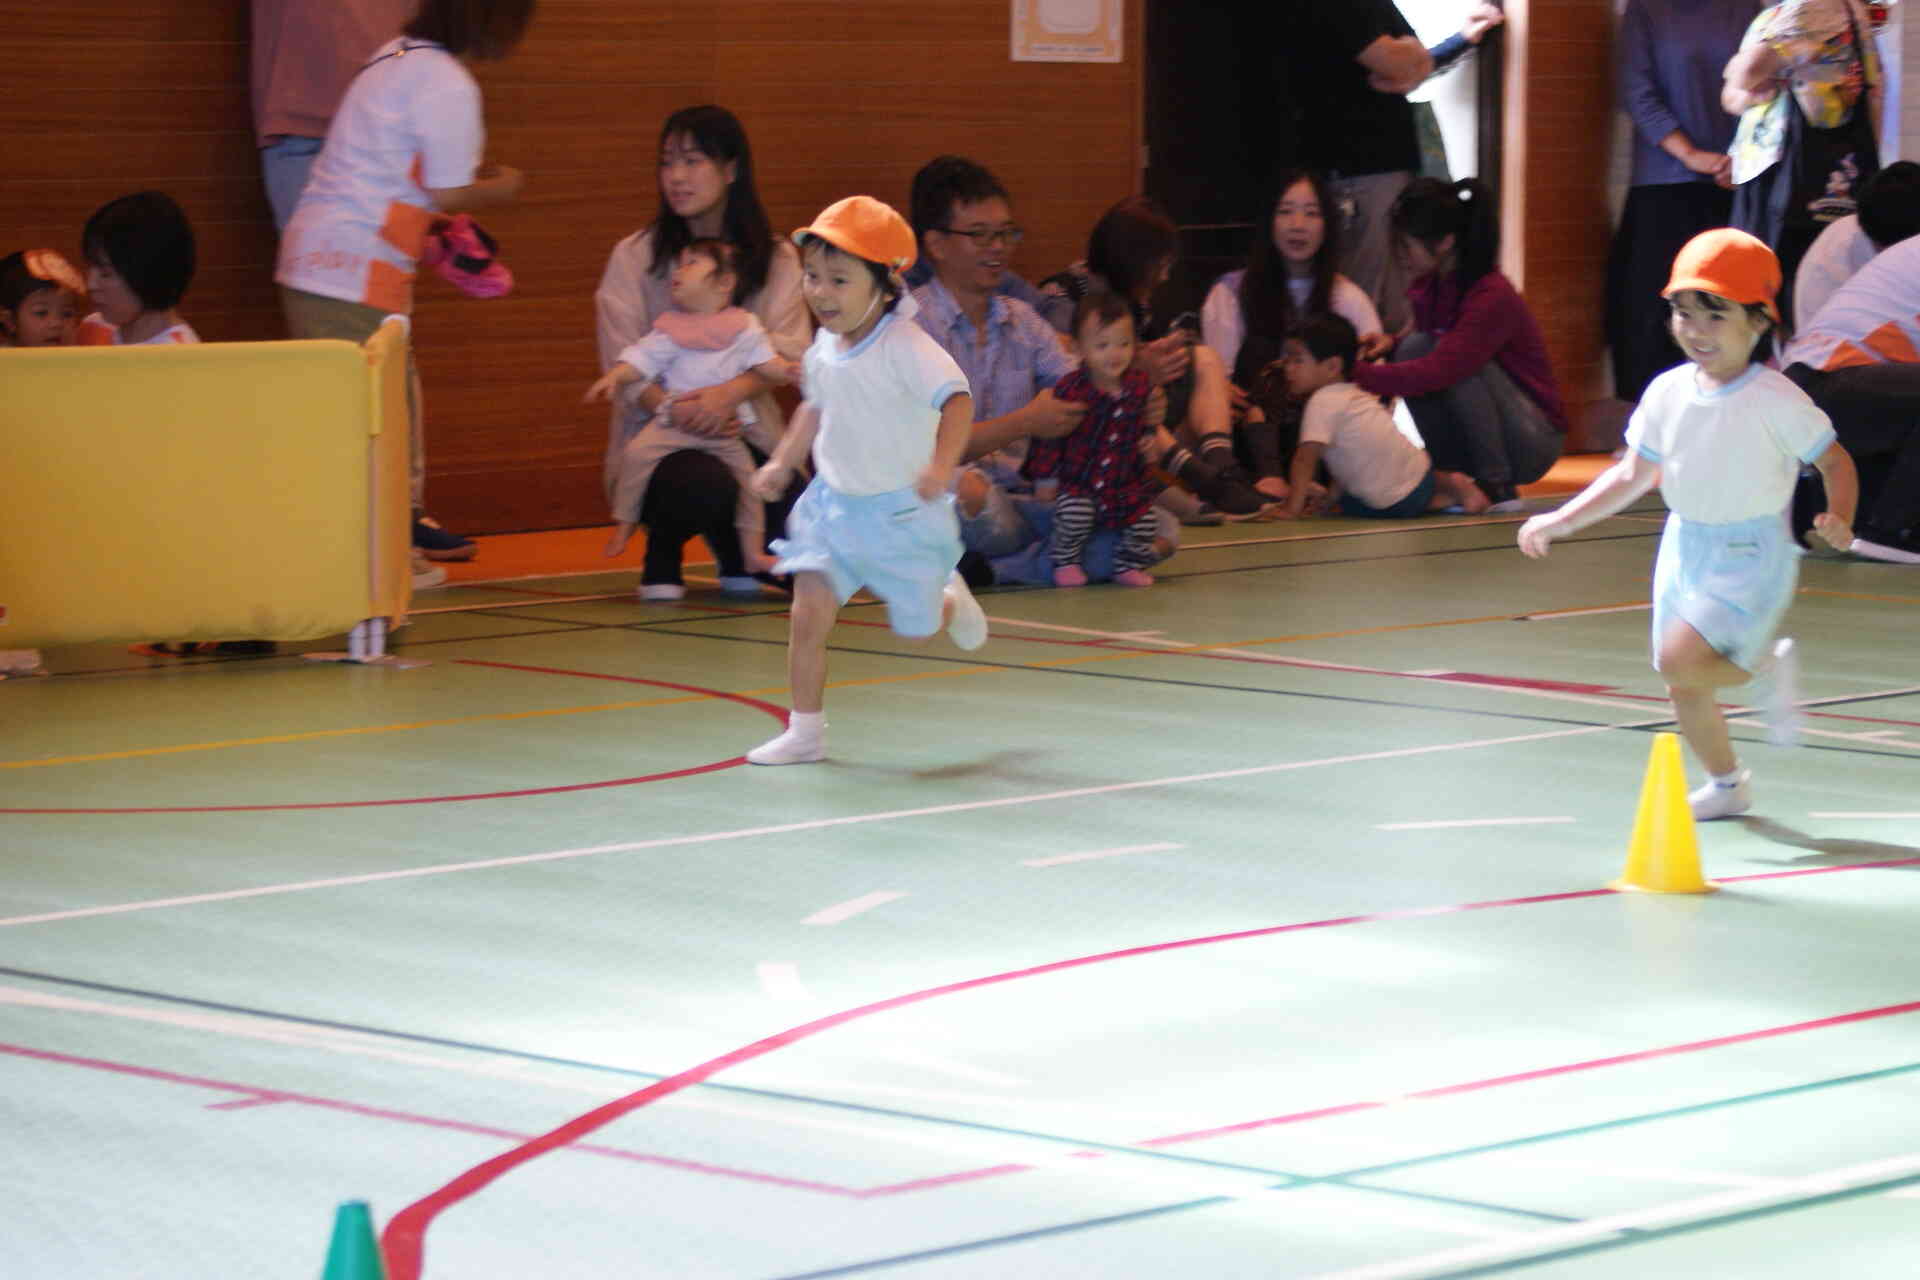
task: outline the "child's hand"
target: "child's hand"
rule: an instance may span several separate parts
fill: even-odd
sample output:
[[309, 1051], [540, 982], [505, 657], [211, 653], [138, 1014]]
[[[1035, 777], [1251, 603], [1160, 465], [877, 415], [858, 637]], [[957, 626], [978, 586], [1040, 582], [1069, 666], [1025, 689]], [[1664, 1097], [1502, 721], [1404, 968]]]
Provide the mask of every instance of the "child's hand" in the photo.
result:
[[632, 380], [635, 375], [631, 367], [624, 364], [616, 364], [614, 368], [606, 373], [589, 388], [583, 397], [582, 403], [590, 403], [596, 400], [610, 400], [618, 387]]
[[750, 489], [757, 497], [768, 502], [778, 501], [785, 494], [792, 469], [776, 461], [770, 461], [758, 469], [751, 480]]
[[1530, 558], [1539, 559], [1547, 556], [1550, 542], [1563, 532], [1557, 513], [1548, 513], [1531, 517], [1520, 528], [1517, 535], [1518, 548]]
[[1835, 549], [1842, 551], [1849, 550], [1854, 539], [1854, 532], [1849, 524], [1829, 512], [1823, 512], [1814, 517], [1813, 532]]
[[1375, 361], [1380, 360], [1390, 353], [1395, 344], [1394, 339], [1385, 333], [1378, 332], [1360, 336], [1357, 353], [1358, 358], [1363, 361]]
[[1285, 479], [1277, 475], [1261, 477], [1255, 481], [1253, 487], [1262, 494], [1277, 501], [1285, 501], [1290, 495], [1290, 487]]
[[915, 481], [915, 491], [923, 501], [932, 501], [949, 490], [953, 481], [953, 469], [930, 463]]

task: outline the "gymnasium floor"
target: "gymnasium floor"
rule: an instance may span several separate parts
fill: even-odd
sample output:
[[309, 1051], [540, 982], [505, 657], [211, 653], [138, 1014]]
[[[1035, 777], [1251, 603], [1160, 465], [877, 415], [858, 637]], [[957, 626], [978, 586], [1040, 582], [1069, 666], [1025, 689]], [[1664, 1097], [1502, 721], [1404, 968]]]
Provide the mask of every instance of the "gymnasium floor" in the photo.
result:
[[[109, 646], [49, 654], [54, 677], [0, 682], [0, 1133], [0, 1273], [12, 1280], [318, 1276], [337, 1203], [364, 1198], [393, 1241], [424, 1241], [424, 1276], [456, 1278], [1151, 1277], [1910, 1277], [1920, 1272], [1920, 649], [1920, 577], [1893, 566], [1809, 557], [1789, 628], [1804, 648], [1809, 735], [1793, 750], [1738, 727], [1757, 784], [1755, 815], [1699, 829], [1712, 895], [1614, 894], [1654, 731], [1670, 727], [1645, 655], [1646, 581], [1660, 514], [1650, 506], [1606, 522], [1533, 564], [1511, 549], [1516, 518], [1245, 524], [1196, 531], [1154, 588], [986, 593], [994, 637], [978, 654], [899, 641], [873, 605], [850, 607], [833, 637], [829, 765], [756, 770], [739, 754], [776, 730], [784, 693], [782, 601], [730, 602], [696, 586], [682, 606], [637, 604], [631, 571], [522, 577], [511, 540], [494, 540], [453, 586], [426, 594], [399, 650], [425, 667], [348, 668], [277, 658], [150, 662]], [[550, 1150], [523, 1145], [602, 1108]]]

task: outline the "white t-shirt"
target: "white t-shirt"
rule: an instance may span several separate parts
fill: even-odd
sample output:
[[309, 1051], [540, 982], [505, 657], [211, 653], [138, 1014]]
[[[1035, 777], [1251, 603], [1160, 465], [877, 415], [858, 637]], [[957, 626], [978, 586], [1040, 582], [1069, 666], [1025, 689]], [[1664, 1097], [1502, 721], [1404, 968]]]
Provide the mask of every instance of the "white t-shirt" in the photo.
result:
[[702, 349], [682, 345], [658, 325], [639, 341], [620, 352], [619, 362], [631, 365], [649, 379], [657, 379], [668, 393], [676, 393], [718, 385], [776, 358], [767, 333], [756, 317], [743, 312], [746, 321], [733, 341], [721, 349]]
[[416, 264], [437, 208], [428, 190], [466, 187], [474, 183], [484, 146], [480, 90], [469, 70], [437, 44], [403, 36], [382, 46], [349, 86], [281, 242], [275, 281], [298, 290], [410, 315]]
[[[1245, 339], [1246, 325], [1239, 294], [1246, 270], [1242, 269], [1228, 273], [1219, 279], [1208, 293], [1201, 312], [1203, 342], [1219, 355], [1230, 377]], [[1360, 336], [1383, 331], [1375, 306], [1368, 295], [1344, 275], [1335, 274], [1330, 293], [1330, 311], [1348, 320]], [[1296, 308], [1305, 308], [1314, 282], [1310, 278], [1288, 278], [1289, 290]]]
[[1806, 330], [1818, 312], [1837, 290], [1881, 251], [1862, 229], [1857, 214], [1841, 218], [1828, 225], [1805, 252], [1795, 276], [1793, 296], [1795, 330]]
[[943, 407], [953, 395], [970, 391], [957, 362], [910, 317], [914, 309], [911, 297], [903, 298], [855, 348], [842, 349], [840, 337], [822, 328], [804, 357], [806, 400], [820, 413], [820, 427], [814, 443], [814, 460], [822, 479], [836, 491], [856, 497], [884, 493], [911, 486], [931, 460]]
[[1791, 501], [1800, 467], [1820, 457], [1836, 438], [1830, 420], [1810, 398], [1780, 372], [1757, 364], [1728, 386], [1707, 392], [1699, 386], [1695, 366], [1689, 363], [1665, 371], [1649, 383], [1628, 425], [1625, 444], [1661, 467], [1660, 489], [1670, 509], [1687, 519], [1710, 524], [1734, 523], [1783, 513]]
[[1323, 457], [1329, 471], [1352, 495], [1373, 508], [1387, 508], [1407, 497], [1420, 484], [1432, 466], [1428, 454], [1403, 436], [1379, 398], [1346, 381], [1320, 388], [1309, 398], [1303, 412], [1299, 438], [1302, 443], [1319, 442], [1325, 446]]
[[1782, 365], [1801, 363], [1825, 371], [1883, 363], [1920, 363], [1920, 235], [1897, 243], [1880, 253], [1842, 284], [1788, 346]]
[[119, 328], [106, 321], [98, 312], [87, 315], [80, 323], [76, 345], [150, 345], [195, 344], [202, 342], [196, 331], [184, 321], [171, 326], [137, 344], [125, 344]]

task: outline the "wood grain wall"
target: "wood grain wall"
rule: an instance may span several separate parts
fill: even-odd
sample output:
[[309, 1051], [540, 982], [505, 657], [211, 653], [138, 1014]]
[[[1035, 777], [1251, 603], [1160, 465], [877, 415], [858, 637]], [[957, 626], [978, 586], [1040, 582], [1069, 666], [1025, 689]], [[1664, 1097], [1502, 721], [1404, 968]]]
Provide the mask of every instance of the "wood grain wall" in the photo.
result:
[[[1076, 258], [1094, 218], [1138, 184], [1139, 0], [1130, 0], [1129, 58], [1118, 66], [1012, 63], [1006, 0], [542, 0], [530, 36], [512, 60], [480, 68], [492, 158], [528, 171], [525, 200], [485, 216], [519, 282], [511, 298], [481, 302], [460, 298], [435, 277], [422, 286], [415, 330], [426, 394], [430, 506], [448, 527], [483, 532], [593, 524], [605, 519], [598, 478], [606, 416], [577, 402], [596, 372], [592, 295], [610, 248], [654, 215], [653, 161], [661, 119], [681, 106], [718, 101], [741, 116], [752, 140], [762, 193], [778, 230], [793, 228], [838, 197], [864, 190], [903, 208], [913, 171], [939, 152], [967, 153], [993, 168], [1015, 195], [1017, 216], [1030, 231], [1019, 264], [1036, 276]], [[271, 278], [275, 242], [250, 131], [247, 0], [89, 0], [72, 6], [5, 2], [0, 7], [11, 65], [34, 67], [33, 91], [1, 93], [0, 250], [50, 244], [78, 260], [79, 229], [92, 208], [121, 193], [154, 186], [179, 198], [197, 227], [202, 266], [181, 310], [208, 341], [284, 337]]]
[[[714, 101], [736, 110], [752, 135], [762, 191], [778, 228], [797, 226], [830, 200], [860, 190], [903, 205], [913, 170], [937, 152], [958, 151], [990, 165], [1011, 189], [1030, 236], [1018, 265], [1035, 278], [1079, 256], [1087, 227], [1109, 203], [1136, 188], [1142, 135], [1140, 34], [1145, 0], [1129, 0], [1127, 60], [1117, 65], [1022, 64], [1008, 60], [1008, 0], [542, 0], [530, 38], [512, 60], [482, 69], [492, 157], [529, 172], [525, 201], [487, 216], [520, 283], [510, 299], [470, 302], [435, 280], [423, 285], [416, 331], [426, 389], [430, 505], [447, 525], [473, 533], [600, 523], [598, 471], [605, 419], [577, 402], [595, 372], [592, 294], [609, 248], [654, 213], [652, 163], [660, 120], [678, 106]], [[202, 267], [182, 310], [209, 341], [283, 337], [271, 276], [275, 237], [259, 183], [249, 119], [246, 0], [93, 0], [66, 6], [0, 0], [11, 65], [33, 67], [35, 91], [0, 94], [5, 181], [0, 183], [0, 251], [45, 243], [77, 256], [79, 228], [91, 209], [123, 192], [157, 186], [180, 199], [199, 231]], [[1603, 155], [1609, 91], [1607, 0], [1512, 0], [1508, 157], [1510, 267], [1539, 314], [1575, 411], [1603, 394], [1599, 303], [1606, 235]]]

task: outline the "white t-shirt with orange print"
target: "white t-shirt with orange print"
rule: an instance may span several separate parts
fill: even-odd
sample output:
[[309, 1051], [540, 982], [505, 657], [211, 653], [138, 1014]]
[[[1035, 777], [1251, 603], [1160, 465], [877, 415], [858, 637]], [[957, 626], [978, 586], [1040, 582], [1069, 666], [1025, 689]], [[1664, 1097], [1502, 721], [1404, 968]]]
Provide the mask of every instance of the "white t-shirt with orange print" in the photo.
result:
[[1920, 364], [1920, 237], [1912, 237], [1882, 251], [1839, 287], [1789, 344], [1781, 364], [1787, 367], [1800, 362], [1823, 372], [1882, 363]]
[[325, 143], [282, 238], [275, 281], [292, 289], [410, 314], [416, 264], [437, 209], [428, 190], [464, 187], [474, 182], [485, 142], [479, 87], [461, 61], [434, 43], [403, 36], [381, 47], [351, 84], [332, 121]]

